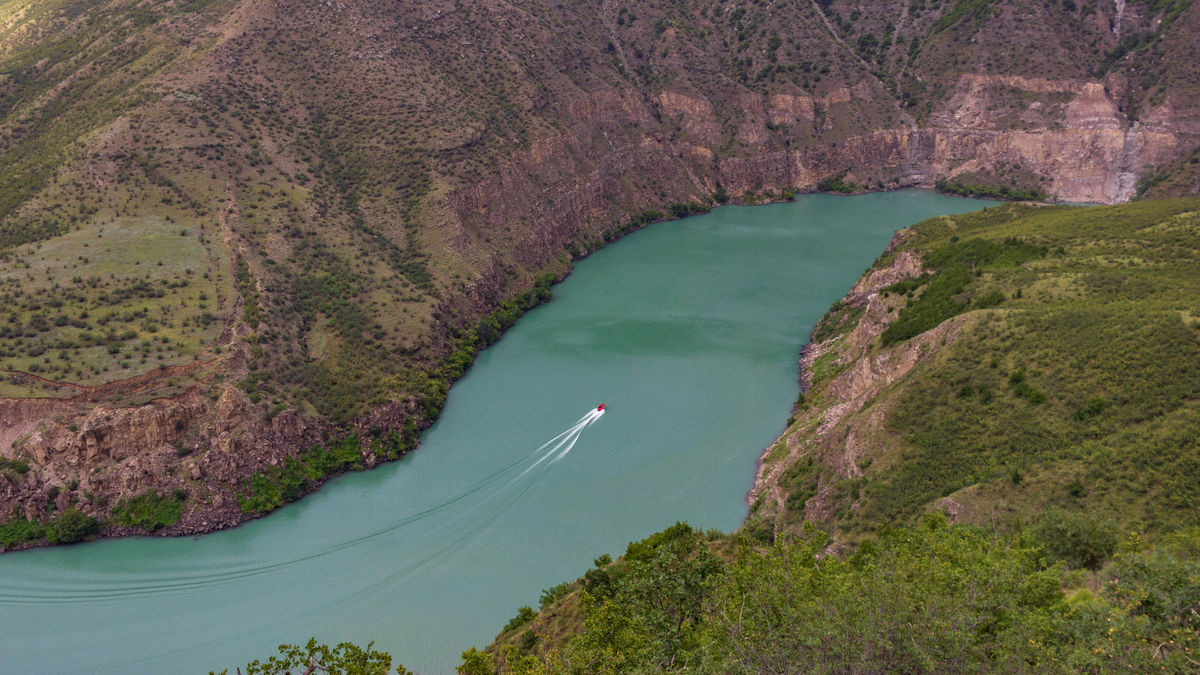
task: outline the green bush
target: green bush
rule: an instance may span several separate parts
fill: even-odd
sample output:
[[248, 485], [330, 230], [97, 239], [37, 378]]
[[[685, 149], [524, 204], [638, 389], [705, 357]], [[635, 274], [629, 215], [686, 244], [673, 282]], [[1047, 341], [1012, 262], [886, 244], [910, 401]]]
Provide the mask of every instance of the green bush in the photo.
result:
[[517, 614], [503, 627], [502, 632], [508, 632], [521, 627], [531, 622], [537, 617], [537, 613], [530, 606], [521, 606], [518, 610]]
[[825, 178], [818, 182], [816, 187], [819, 192], [834, 192], [846, 194], [854, 192], [859, 189], [858, 185], [852, 182], [847, 182], [844, 180], [849, 170]]
[[1114, 525], [1085, 514], [1054, 510], [1044, 513], [1032, 530], [1032, 536], [1050, 555], [1076, 569], [1084, 568], [1096, 570], [1110, 558], [1116, 549], [1117, 539]]
[[543, 589], [539, 599], [539, 603], [541, 610], [546, 608], [566, 595], [570, 588], [570, 582], [563, 582], [547, 589]]
[[935, 182], [935, 188], [940, 192], [953, 195], [1009, 201], [1042, 201], [1048, 199], [1049, 195], [1042, 190], [1035, 188], [1022, 189], [1004, 185], [998, 186], [979, 184], [965, 184], [941, 179]]
[[113, 511], [111, 517], [113, 521], [121, 524], [140, 528], [150, 533], [165, 527], [176, 524], [181, 518], [183, 504], [186, 499], [186, 492], [180, 491], [167, 496], [160, 496], [151, 490], [126, 501], [121, 501]]
[[45, 536], [48, 542], [52, 544], [63, 544], [79, 542], [98, 532], [101, 526], [95, 518], [86, 515], [74, 507], [70, 507], [60, 512], [57, 517], [48, 524]]
[[1107, 404], [1103, 398], [1097, 397], [1093, 397], [1073, 415], [1077, 421], [1086, 421], [1100, 415], [1104, 410]]
[[301, 453], [298, 458], [287, 458], [282, 467], [271, 467], [253, 475], [243, 483], [243, 489], [238, 496], [239, 507], [246, 513], [264, 513], [269, 512], [301, 497], [314, 487], [320, 480], [347, 470], [362, 468], [362, 460], [359, 438], [355, 433], [333, 443], [326, 447], [315, 446]]

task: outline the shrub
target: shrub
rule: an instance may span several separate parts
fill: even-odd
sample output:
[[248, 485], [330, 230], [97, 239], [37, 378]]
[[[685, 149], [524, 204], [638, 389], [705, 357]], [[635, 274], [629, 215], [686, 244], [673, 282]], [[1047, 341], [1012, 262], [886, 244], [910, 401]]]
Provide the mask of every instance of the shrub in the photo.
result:
[[570, 582], [563, 582], [550, 588], [543, 590], [539, 599], [541, 609], [544, 609], [563, 597], [568, 593], [570, 586]]
[[180, 490], [169, 496], [160, 496], [152, 491], [137, 496], [126, 501], [121, 501], [112, 513], [112, 521], [122, 524], [137, 527], [150, 532], [175, 524], [181, 519], [182, 509], [187, 493]]
[[1113, 555], [1117, 544], [1117, 536], [1111, 524], [1083, 514], [1054, 510], [1044, 513], [1032, 530], [1033, 538], [1053, 557], [1063, 561], [1073, 568], [1097, 569]]
[[52, 544], [62, 544], [79, 542], [96, 533], [100, 528], [100, 523], [94, 518], [84, 514], [74, 507], [70, 507], [60, 512], [55, 519], [50, 522], [45, 535], [48, 542]]
[[965, 184], [941, 179], [935, 182], [935, 188], [940, 192], [954, 195], [1010, 201], [1042, 201], [1050, 197], [1047, 193], [1037, 188], [1017, 188], [1006, 185], [997, 186], [981, 184]]
[[836, 192], [846, 194], [856, 191], [860, 186], [852, 182], [845, 182], [844, 179], [849, 171], [842, 171], [841, 173], [827, 177], [818, 182], [817, 186], [817, 190], [821, 192]]
[[1106, 407], [1106, 403], [1104, 399], [1099, 397], [1092, 398], [1074, 414], [1074, 418], [1078, 421], [1085, 421], [1091, 419], [1100, 415]]
[[502, 628], [502, 634], [517, 629], [531, 622], [537, 617], [537, 613], [530, 606], [523, 606], [518, 609], [517, 614]]
[[[971, 309], [971, 303], [959, 298], [982, 270], [1016, 266], [1027, 261], [1043, 257], [1045, 248], [1012, 238], [999, 242], [973, 238], [968, 240], [949, 243], [930, 252], [925, 261], [939, 271], [922, 279], [901, 281], [888, 287], [887, 291], [910, 293], [920, 285], [926, 285], [924, 292], [910, 299], [895, 321], [883, 332], [881, 339], [883, 346], [889, 346], [906, 340], [935, 327], [945, 321]], [[1002, 301], [1003, 297], [988, 293], [981, 297], [981, 302]]]

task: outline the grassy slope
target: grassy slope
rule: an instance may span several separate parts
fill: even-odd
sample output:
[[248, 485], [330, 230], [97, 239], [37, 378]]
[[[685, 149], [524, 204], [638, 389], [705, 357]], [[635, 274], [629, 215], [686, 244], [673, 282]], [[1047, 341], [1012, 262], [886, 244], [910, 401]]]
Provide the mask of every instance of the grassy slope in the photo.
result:
[[120, 2], [8, 2], [0, 6], [4, 43], [0, 55], [0, 132], [5, 160], [0, 168], [0, 297], [6, 310], [0, 356], [0, 396], [61, 396], [78, 394], [81, 388], [130, 377], [164, 365], [179, 365], [197, 358], [215, 340], [232, 305], [227, 246], [207, 229], [202, 210], [181, 201], [137, 147], [111, 158], [84, 151], [100, 131], [156, 97], [145, 85], [168, 68], [210, 48], [216, 38], [211, 28], [232, 3], [195, 1], [163, 7], [143, 7]]
[[[796, 529], [817, 486], [833, 487], [830, 524], [847, 533], [868, 531], [883, 523], [907, 520], [927, 508], [952, 507], [964, 521], [1016, 527], [1050, 505], [1084, 511], [1122, 524], [1167, 529], [1199, 523], [1193, 505], [1200, 496], [1194, 477], [1200, 466], [1193, 439], [1200, 435], [1200, 281], [1200, 200], [1186, 199], [1088, 209], [1001, 207], [970, 215], [930, 220], [913, 227], [911, 237], [878, 264], [885, 265], [900, 251], [912, 251], [932, 259], [974, 239], [1000, 243], [1011, 238], [1042, 247], [1044, 255], [1017, 265], [981, 265], [951, 299], [959, 327], [934, 353], [829, 433], [835, 439], [852, 432], [867, 450], [849, 464], [844, 445], [817, 442], [813, 454], [798, 455], [781, 482], [785, 492], [800, 491], [787, 510], [753, 515], [749, 528], [758, 528], [769, 513], [784, 530]], [[829, 352], [828, 376], [819, 373], [805, 398], [810, 407], [781, 439], [812, 439], [813, 419], [840, 401], [838, 371], [853, 359], [882, 359], [907, 348], [904, 341], [888, 348], [877, 342], [864, 353]], [[907, 301], [892, 291], [900, 323], [925, 309], [921, 295], [937, 281], [918, 286]], [[865, 423], [882, 410], [883, 425]], [[989, 296], [989, 308], [976, 310], [979, 299]]]

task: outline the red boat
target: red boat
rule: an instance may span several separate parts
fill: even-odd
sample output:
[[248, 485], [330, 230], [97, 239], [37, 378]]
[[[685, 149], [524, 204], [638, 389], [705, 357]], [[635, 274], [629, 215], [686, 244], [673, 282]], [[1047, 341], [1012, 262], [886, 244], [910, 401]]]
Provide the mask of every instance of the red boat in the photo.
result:
[[599, 405], [597, 409], [599, 411], [604, 411], [606, 405], [607, 404], [603, 403]]

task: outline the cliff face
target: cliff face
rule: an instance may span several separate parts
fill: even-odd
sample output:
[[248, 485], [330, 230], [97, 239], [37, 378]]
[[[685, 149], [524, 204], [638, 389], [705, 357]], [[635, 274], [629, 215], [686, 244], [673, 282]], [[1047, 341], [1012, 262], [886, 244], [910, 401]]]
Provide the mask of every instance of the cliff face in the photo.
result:
[[[956, 335], [959, 321], [950, 321], [899, 346], [884, 350], [876, 350], [877, 339], [894, 319], [896, 311], [903, 306], [903, 296], [885, 297], [883, 290], [901, 281], [915, 279], [928, 272], [918, 255], [905, 250], [896, 255], [888, 265], [869, 271], [838, 304], [857, 316], [849, 330], [805, 347], [801, 358], [802, 390], [811, 397], [814, 384], [820, 384], [826, 400], [800, 410], [787, 432], [763, 453], [752, 491], [746, 496], [756, 518], [770, 521], [772, 530], [783, 529], [799, 519], [831, 525], [835, 520], [835, 492], [840, 481], [861, 479], [866, 459], [898, 450], [896, 439], [887, 440], [886, 423], [890, 408], [886, 405], [872, 405], [885, 389], [908, 375], [918, 364], [930, 358], [942, 343]], [[816, 462], [824, 471], [813, 471], [800, 486], [789, 480], [788, 471], [796, 467], [812, 467]], [[899, 233], [891, 246], [903, 240]]]
[[[99, 517], [132, 493], [186, 488], [196, 497], [179, 528], [197, 529], [243, 517], [231, 505], [242, 477], [269, 469], [309, 444], [358, 430], [366, 464], [380, 460], [371, 442], [408, 424], [426, 425], [452, 375], [441, 366], [484, 314], [529, 287], [535, 274], [566, 272], [563, 255], [585, 255], [635, 220], [675, 202], [705, 202], [718, 190], [751, 201], [809, 189], [836, 175], [864, 189], [930, 186], [938, 179], [1038, 187], [1063, 200], [1111, 202], [1129, 199], [1139, 177], [1185, 159], [1200, 139], [1200, 98], [1191, 82], [1194, 66], [1175, 54], [1194, 45], [1200, 10], [1185, 3], [1129, 3], [1086, 12], [1015, 0], [913, 9], [899, 0], [856, 9], [841, 2], [736, 8], [704, 3], [587, 3], [550, 7], [488, 2], [466, 8], [451, 0], [390, 5], [213, 0], [184, 10], [165, 6], [108, 34], [100, 29], [136, 9], [133, 3], [112, 0], [105, 20], [85, 21], [33, 2], [25, 29], [6, 38], [4, 56], [19, 75], [3, 83], [7, 191], [0, 203], [0, 253], [19, 265], [5, 279], [18, 330], [6, 332], [0, 454], [33, 463], [5, 485], [0, 511], [42, 512], [48, 486]], [[92, 272], [88, 237], [111, 236], [112, 228], [159, 236], [180, 230], [176, 268], [162, 267], [161, 289], [146, 291], [141, 267], [161, 246]], [[34, 288], [16, 272], [26, 265], [48, 269], [45, 288]], [[135, 302], [192, 292], [147, 314]], [[79, 269], [42, 254], [36, 242], [49, 242]], [[43, 308], [73, 287], [59, 318]], [[81, 52], [48, 47], [68, 39], [91, 45]], [[1038, 52], [1023, 52], [1022, 39], [1041, 44]], [[160, 327], [175, 336], [162, 351]]]

